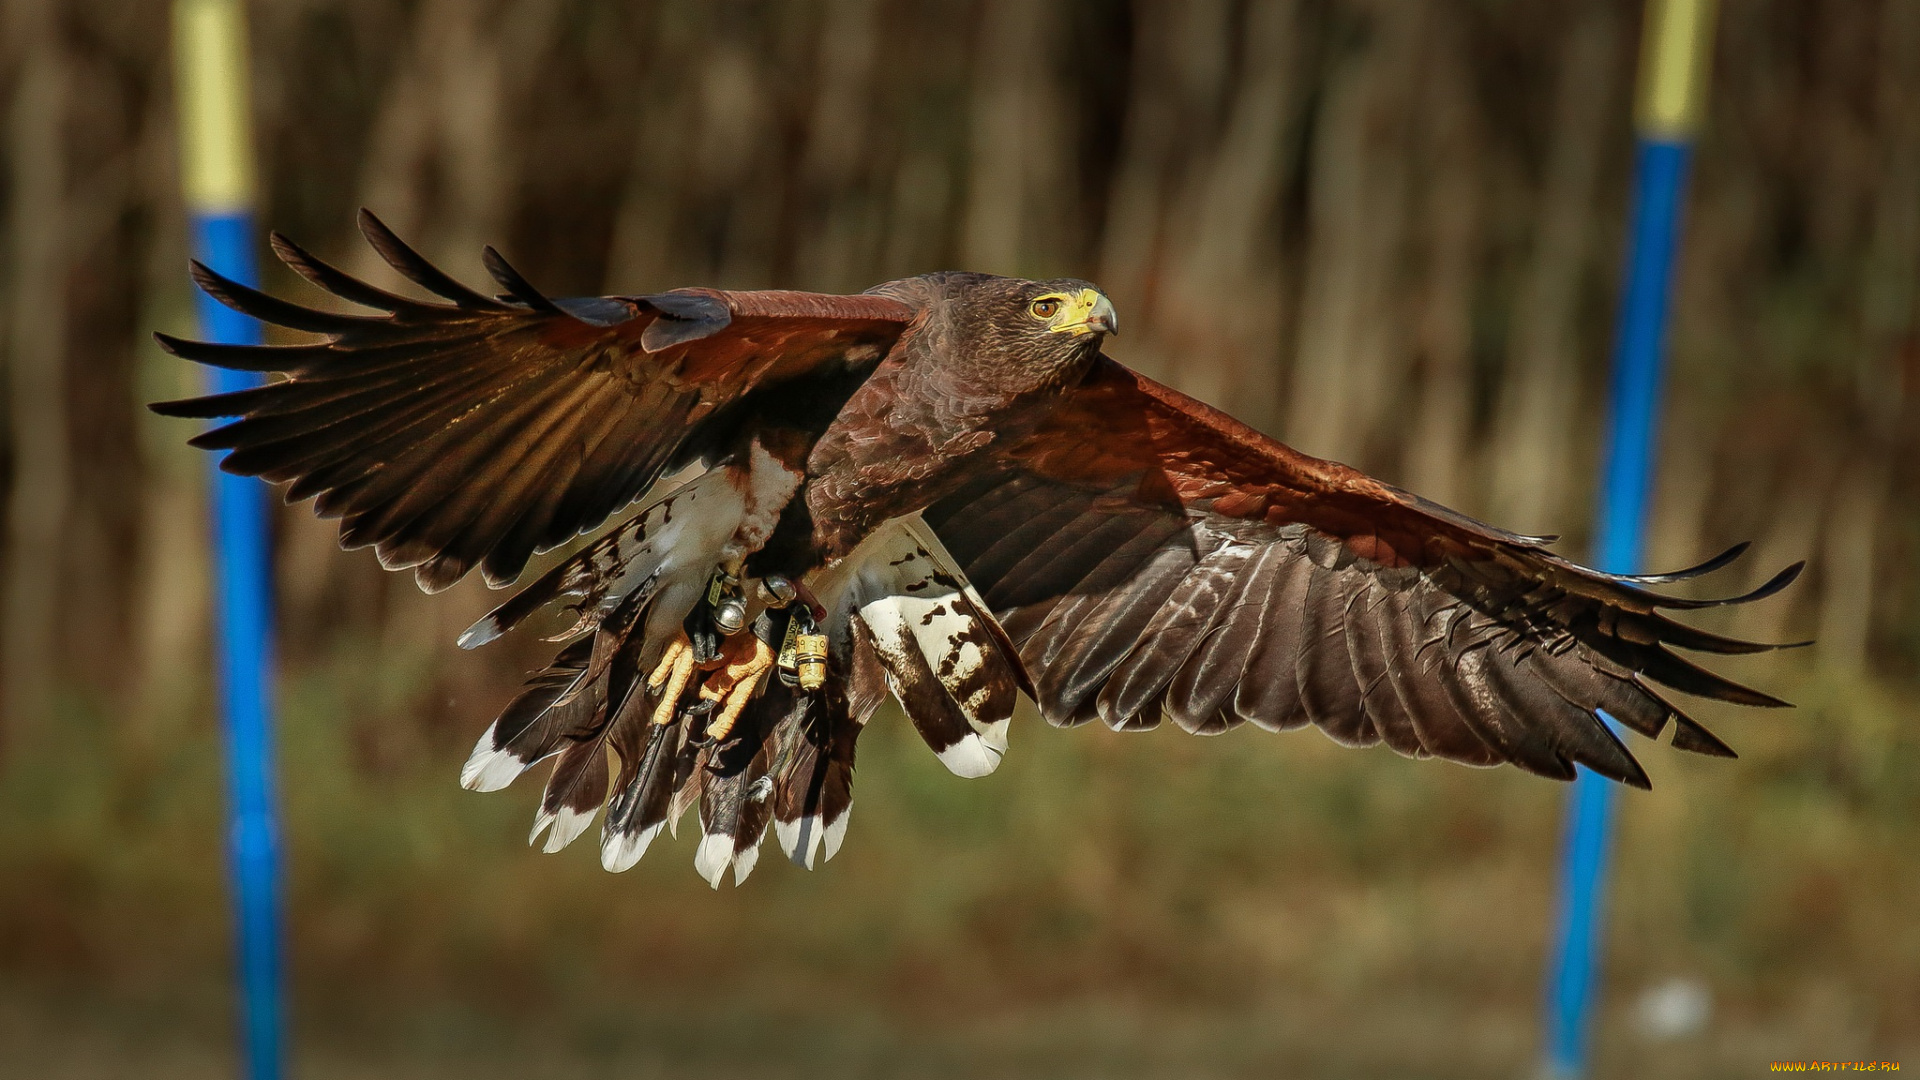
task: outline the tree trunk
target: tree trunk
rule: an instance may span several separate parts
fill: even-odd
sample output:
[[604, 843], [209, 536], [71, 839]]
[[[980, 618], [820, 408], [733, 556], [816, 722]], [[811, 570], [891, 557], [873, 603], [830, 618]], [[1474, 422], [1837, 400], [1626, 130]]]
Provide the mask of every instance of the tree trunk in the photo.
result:
[[[1277, 1], [1249, 8], [1241, 28], [1244, 52], [1242, 72], [1217, 149], [1183, 190], [1173, 221], [1190, 223], [1187, 232], [1176, 232], [1168, 282], [1155, 296], [1150, 325], [1169, 334], [1167, 376], [1183, 390], [1216, 404], [1233, 408], [1239, 419], [1270, 431], [1278, 422], [1282, 371], [1278, 346], [1286, 315], [1273, 238], [1287, 160], [1286, 130], [1294, 112], [1297, 80], [1297, 4]], [[1231, 316], [1216, 320], [1192, 318], [1193, 313], [1224, 308]]]
[[1057, 144], [1059, 134], [1051, 90], [1044, 68], [1046, 32], [1058, 19], [1053, 4], [1031, 0], [986, 0], [974, 53], [970, 110], [969, 182], [961, 239], [962, 260], [969, 270], [1020, 276], [1033, 252], [1026, 251], [1027, 229], [1035, 225], [1043, 232], [1047, 223], [1032, 204], [1049, 186], [1049, 147]]
[[1602, 142], [1609, 135], [1608, 109], [1614, 102], [1619, 30], [1612, 6], [1602, 3], [1582, 4], [1563, 40], [1545, 180], [1537, 214], [1536, 237], [1514, 309], [1509, 353], [1490, 446], [1492, 519], [1523, 532], [1560, 532], [1578, 511], [1567, 495], [1584, 487], [1573, 483], [1582, 459], [1574, 452], [1578, 435], [1574, 419], [1582, 405], [1578, 321], [1579, 292], [1590, 263]]
[[1304, 452], [1362, 465], [1383, 409], [1405, 374], [1404, 333], [1394, 289], [1403, 257], [1409, 179], [1404, 158], [1411, 72], [1416, 69], [1426, 4], [1377, 3], [1370, 8], [1370, 41], [1329, 75], [1310, 164], [1308, 266], [1300, 316], [1299, 347], [1285, 433]]
[[1431, 117], [1423, 126], [1426, 179], [1423, 189], [1425, 247], [1420, 294], [1411, 298], [1417, 306], [1415, 352], [1420, 368], [1420, 388], [1406, 450], [1405, 481], [1431, 500], [1467, 509], [1468, 450], [1473, 408], [1472, 320], [1481, 233], [1480, 195], [1484, 146], [1474, 126], [1469, 75], [1463, 64], [1464, 45], [1437, 26], [1435, 47], [1428, 51], [1423, 99]]
[[819, 83], [807, 129], [800, 181], [807, 203], [818, 205], [823, 212], [809, 224], [800, 242], [798, 263], [811, 287], [851, 293], [869, 286], [875, 243], [883, 225], [882, 203], [873, 190], [873, 154], [870, 146], [876, 61], [881, 48], [877, 0], [830, 0], [818, 33], [816, 69]]
[[[1228, 5], [1218, 0], [1165, 0], [1137, 4], [1133, 66], [1119, 158], [1109, 187], [1107, 217], [1100, 240], [1099, 280], [1125, 316], [1130, 306], [1146, 315], [1158, 309], [1158, 274], [1163, 254], [1168, 196], [1179, 180], [1179, 167], [1188, 155], [1182, 151], [1211, 126], [1206, 123], [1215, 80], [1226, 66], [1235, 29]], [[1169, 374], [1148, 364], [1149, 375]]]
[[1903, 421], [1914, 420], [1902, 402], [1909, 392], [1898, 366], [1913, 337], [1915, 292], [1920, 285], [1920, 116], [1916, 116], [1915, 95], [1920, 92], [1920, 4], [1892, 0], [1883, 7], [1876, 94], [1882, 137], [1882, 165], [1877, 175], [1864, 280], [1860, 359], [1854, 385], [1862, 418], [1860, 450], [1838, 484], [1821, 554], [1820, 658], [1824, 667], [1852, 675], [1867, 670], [1880, 572], [1875, 559], [1882, 519], [1893, 494], [1890, 483]]
[[6, 517], [4, 640], [0, 644], [5, 664], [5, 720], [0, 732], [41, 720], [49, 708], [61, 665], [57, 650], [64, 527], [69, 513], [71, 464], [67, 415], [66, 359], [67, 195], [65, 122], [71, 71], [52, 0], [18, 0], [8, 9], [7, 36], [23, 45], [9, 123], [13, 171], [10, 222], [12, 245], [7, 378], [8, 420], [13, 466]]

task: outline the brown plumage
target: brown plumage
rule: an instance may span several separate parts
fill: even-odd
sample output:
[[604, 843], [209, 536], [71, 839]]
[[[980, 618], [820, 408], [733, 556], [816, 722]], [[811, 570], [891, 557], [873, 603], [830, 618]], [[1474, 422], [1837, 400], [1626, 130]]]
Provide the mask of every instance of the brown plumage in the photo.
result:
[[[287, 375], [259, 389], [154, 406], [170, 416], [239, 418], [192, 441], [230, 452], [222, 467], [279, 482], [341, 522], [343, 546], [373, 545], [385, 566], [413, 568], [424, 589], [443, 588], [476, 567], [496, 586], [514, 580], [531, 556], [589, 530], [689, 465], [694, 478], [655, 494], [618, 526], [529, 585], [460, 639], [473, 648], [556, 602], [577, 612], [572, 638], [481, 737], [462, 782], [491, 791], [539, 760], [555, 760], [534, 831], [555, 851], [578, 835], [604, 803], [603, 862], [622, 870], [697, 803], [702, 837], [695, 864], [710, 881], [747, 875], [768, 825], [798, 862], [835, 853], [847, 826], [856, 738], [888, 691], [951, 770], [971, 777], [998, 766], [1016, 699], [1029, 696], [1049, 722], [1148, 729], [1166, 720], [1195, 733], [1316, 726], [1341, 743], [1571, 779], [1576, 763], [1640, 788], [1647, 776], [1598, 713], [1652, 738], [1674, 723], [1676, 747], [1726, 757], [1733, 753], [1655, 687], [1760, 707], [1783, 703], [1695, 665], [1672, 650], [1738, 654], [1771, 647], [1693, 630], [1665, 612], [1759, 599], [1790, 584], [1798, 564], [1747, 595], [1709, 602], [1666, 597], [1647, 588], [1719, 570], [1743, 548], [1673, 575], [1600, 574], [1552, 554], [1547, 540], [1497, 530], [1338, 464], [1305, 456], [1099, 354], [1114, 311], [1091, 284], [943, 273], [887, 283], [859, 296], [691, 289], [640, 297], [548, 299], [488, 248], [485, 262], [504, 292], [491, 298], [452, 281], [364, 213], [367, 240], [403, 275], [448, 303], [401, 298], [347, 276], [276, 236], [275, 251], [312, 283], [384, 316], [336, 316], [284, 302], [195, 267], [200, 286], [237, 310], [326, 340], [267, 349], [160, 339], [170, 351], [204, 363]], [[816, 639], [827, 652], [815, 687], [796, 661]]]

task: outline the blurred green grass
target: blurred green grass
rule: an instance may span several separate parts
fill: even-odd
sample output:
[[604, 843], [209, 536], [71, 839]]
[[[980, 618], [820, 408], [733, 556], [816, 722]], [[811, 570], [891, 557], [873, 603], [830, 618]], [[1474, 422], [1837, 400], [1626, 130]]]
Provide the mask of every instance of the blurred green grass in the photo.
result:
[[[523, 846], [538, 783], [478, 797], [454, 782], [477, 716], [459, 726], [408, 721], [438, 689], [426, 664], [361, 643], [293, 672], [284, 691], [283, 761], [292, 1000], [303, 1075], [649, 1075], [1276, 1075], [1521, 1075], [1530, 1061], [1563, 788], [1510, 770], [1479, 771], [1339, 748], [1313, 731], [1197, 739], [1174, 732], [1057, 731], [1027, 717], [1000, 772], [971, 783], [948, 776], [896, 714], [882, 714], [862, 739], [852, 829], [838, 859], [809, 874], [768, 848], [746, 888], [711, 891], [690, 871], [691, 843], [664, 840], [628, 875], [603, 874], [590, 839], [553, 858]], [[1898, 1055], [1920, 1046], [1920, 738], [1913, 704], [1877, 684], [1820, 677], [1788, 658], [1743, 672], [1803, 703], [1795, 712], [1705, 715], [1744, 755], [1734, 763], [1639, 746], [1656, 790], [1626, 795], [1608, 938], [1601, 1074], [1745, 1075], [1774, 1057]], [[96, 701], [68, 698], [57, 723], [25, 731], [0, 772], [0, 1051], [46, 1075], [110, 1075], [118, 1052], [181, 1076], [218, 1071], [227, 1059], [227, 946], [217, 741], [202, 709], [138, 723]], [[1649, 1042], [1630, 1022], [1634, 997], [1672, 975], [1702, 980], [1717, 1004], [1706, 1034], [1676, 1043]]]

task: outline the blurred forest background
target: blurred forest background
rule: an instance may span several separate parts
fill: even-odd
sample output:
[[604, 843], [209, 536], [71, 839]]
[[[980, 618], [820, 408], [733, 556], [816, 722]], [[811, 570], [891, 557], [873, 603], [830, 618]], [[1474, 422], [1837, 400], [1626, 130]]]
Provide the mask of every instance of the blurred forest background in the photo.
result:
[[[786, 4], [696, 0], [261, 0], [250, 5], [263, 222], [355, 270], [372, 269], [350, 223], [364, 204], [468, 281], [491, 241], [549, 293], [638, 293], [691, 284], [849, 291], [941, 267], [1096, 279], [1126, 325], [1111, 352], [1290, 441], [1584, 553], [1630, 164], [1636, 0], [837, 0]], [[710, 894], [670, 842], [624, 878], [602, 874], [589, 844], [546, 858], [520, 846], [534, 792], [474, 797], [455, 785], [468, 746], [543, 647], [518, 640], [462, 655], [451, 639], [491, 598], [477, 584], [428, 601], [295, 507], [281, 513], [278, 550], [293, 1023], [300, 1076], [838, 1075], [1523, 1076], [1531, 1069], [1564, 789], [1543, 780], [1340, 750], [1317, 734], [1127, 735], [1024, 724], [996, 776], [956, 781], [896, 723], [864, 739], [855, 825], [838, 860], [812, 875], [770, 858], [743, 890]], [[1726, 0], [1678, 281], [1652, 558], [1667, 569], [1752, 537], [1747, 582], [1806, 556], [1804, 584], [1718, 628], [1818, 647], [1722, 667], [1801, 703], [1793, 713], [1700, 712], [1744, 757], [1720, 763], [1642, 747], [1656, 790], [1624, 795], [1598, 1043], [1601, 1076], [1751, 1076], [1773, 1058], [1920, 1058], [1920, 144], [1920, 1]], [[219, 1076], [232, 1066], [218, 743], [210, 697], [204, 459], [141, 403], [196, 393], [201, 373], [156, 351], [148, 331], [192, 332], [165, 5], [147, 0], [4, 0], [0, 39], [0, 512], [0, 1072], [39, 1076]], [[1705, 1017], [1653, 1006], [1705, 992]], [[313, 298], [276, 265], [270, 288]]]

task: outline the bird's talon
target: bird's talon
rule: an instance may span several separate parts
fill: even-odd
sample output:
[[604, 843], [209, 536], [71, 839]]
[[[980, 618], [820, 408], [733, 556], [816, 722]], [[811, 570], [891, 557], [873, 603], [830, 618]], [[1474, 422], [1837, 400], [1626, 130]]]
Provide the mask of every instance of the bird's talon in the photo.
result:
[[732, 731], [736, 722], [757, 689], [761, 676], [773, 666], [775, 658], [774, 650], [754, 634], [728, 641], [728, 662], [724, 668], [708, 679], [702, 687], [697, 705], [707, 712], [719, 707], [719, 713], [706, 727], [705, 736], [708, 741], [724, 740]]
[[730, 714], [724, 714], [707, 726], [703, 736], [707, 744], [717, 744], [727, 740], [738, 717], [738, 712], [734, 711]]
[[668, 645], [655, 669], [647, 678], [646, 685], [650, 692], [657, 692], [665, 684], [683, 652], [687, 651], [690, 646], [687, 637], [683, 634]]
[[684, 633], [669, 645], [659, 664], [648, 680], [648, 689], [662, 694], [652, 718], [654, 725], [663, 726], [673, 721], [678, 702], [692, 676], [695, 664], [694, 649]]

